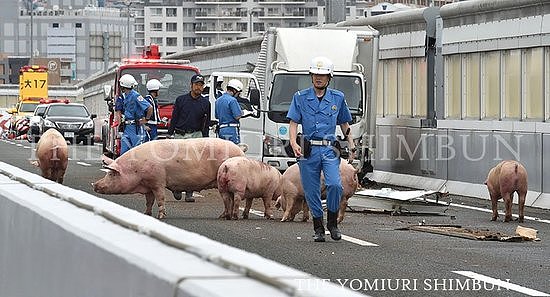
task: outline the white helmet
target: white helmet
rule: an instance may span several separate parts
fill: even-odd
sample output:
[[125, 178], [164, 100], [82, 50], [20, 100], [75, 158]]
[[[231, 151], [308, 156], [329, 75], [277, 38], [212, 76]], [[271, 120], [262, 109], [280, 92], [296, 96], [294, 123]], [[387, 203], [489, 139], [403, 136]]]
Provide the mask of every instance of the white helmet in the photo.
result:
[[241, 92], [243, 90], [243, 86], [242, 82], [236, 79], [231, 79], [227, 84], [228, 89], [230, 87], [234, 89], [238, 92]]
[[156, 79], [152, 79], [147, 82], [146, 87], [148, 91], [159, 91], [162, 86], [162, 85], [160, 81]]
[[137, 85], [138, 84], [134, 77], [132, 75], [128, 74], [123, 74], [119, 80], [119, 83], [122, 88], [123, 87], [130, 89]]
[[319, 56], [321, 57], [316, 57], [311, 60], [311, 63], [309, 71], [310, 74], [329, 74], [332, 78], [333, 74], [333, 64], [331, 60], [325, 57]]

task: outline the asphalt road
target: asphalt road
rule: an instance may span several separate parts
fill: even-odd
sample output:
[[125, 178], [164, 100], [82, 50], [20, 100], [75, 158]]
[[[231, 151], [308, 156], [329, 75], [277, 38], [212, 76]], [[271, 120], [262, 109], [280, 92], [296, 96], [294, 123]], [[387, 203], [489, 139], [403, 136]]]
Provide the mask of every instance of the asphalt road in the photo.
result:
[[[223, 209], [223, 204], [216, 190], [206, 190], [201, 192], [195, 203], [176, 201], [167, 190], [167, 216], [166, 223], [201, 234], [210, 238], [282, 263], [371, 296], [549, 296], [550, 292], [550, 211], [526, 207], [526, 216], [539, 219], [528, 219], [522, 226], [538, 229], [539, 242], [512, 242], [480, 241], [422, 232], [398, 229], [422, 223], [433, 224], [459, 225], [465, 228], [490, 231], [513, 235], [519, 223], [515, 222], [490, 221], [491, 214], [477, 209], [490, 209], [489, 201], [465, 197], [452, 196], [454, 205], [443, 216], [423, 215], [392, 215], [384, 213], [348, 212], [340, 228], [347, 239], [336, 242], [328, 238], [326, 243], [316, 243], [312, 241], [312, 223], [295, 222], [285, 223], [274, 220], [266, 220], [260, 216], [264, 208], [259, 200], [252, 205], [259, 215], [251, 214], [249, 220], [228, 221], [216, 219]], [[93, 194], [90, 183], [102, 177], [100, 154], [101, 146], [70, 145], [70, 161], [64, 185]], [[39, 170], [28, 161], [34, 158], [33, 146], [25, 141], [4, 141], [0, 142], [0, 160], [28, 171], [39, 174]], [[145, 199], [140, 195], [102, 195], [97, 196], [141, 212], [145, 211]], [[275, 210], [275, 218], [282, 218], [282, 212]], [[303, 286], [315, 286], [315, 283], [304, 283]]]

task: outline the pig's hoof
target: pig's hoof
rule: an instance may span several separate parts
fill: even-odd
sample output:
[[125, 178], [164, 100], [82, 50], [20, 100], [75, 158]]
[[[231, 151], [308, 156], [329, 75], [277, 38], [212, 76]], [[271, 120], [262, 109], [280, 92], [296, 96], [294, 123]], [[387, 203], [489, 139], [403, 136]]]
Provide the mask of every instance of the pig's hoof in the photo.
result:
[[522, 217], [521, 216], [518, 220], [519, 223], [524, 223], [524, 218]]
[[166, 216], [167, 215], [163, 212], [159, 212], [158, 217], [159, 220], [164, 219]]
[[492, 221], [496, 221], [497, 219], [497, 217], [494, 217], [490, 220]]
[[150, 211], [145, 211], [144, 214], [151, 216], [152, 216], [152, 212]]
[[271, 216], [269, 215], [264, 217], [268, 220], [273, 220], [275, 219]]
[[243, 214], [242, 217], [244, 219], [248, 219], [249, 217], [249, 215], [247, 214]]

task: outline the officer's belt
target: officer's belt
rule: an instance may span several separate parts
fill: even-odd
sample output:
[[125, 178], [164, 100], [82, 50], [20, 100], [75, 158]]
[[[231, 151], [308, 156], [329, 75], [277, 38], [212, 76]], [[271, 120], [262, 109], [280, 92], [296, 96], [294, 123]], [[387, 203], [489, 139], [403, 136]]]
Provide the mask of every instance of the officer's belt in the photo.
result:
[[328, 146], [332, 145], [332, 141], [328, 140], [309, 140], [310, 144], [316, 146]]
[[202, 132], [199, 130], [194, 130], [178, 129], [176, 128], [174, 129], [175, 133], [182, 135], [182, 136], [186, 134], [189, 134], [197, 132]]
[[236, 123], [230, 123], [226, 124], [221, 124], [220, 123], [219, 128], [234, 127], [238, 127], [236, 128], [240, 127], [240, 124]]
[[149, 120], [147, 123], [147, 124], [156, 125], [160, 123], [160, 121], [155, 121]]
[[137, 123], [136, 122], [135, 120], [128, 120], [124, 121], [124, 124], [128, 125], [133, 124]]

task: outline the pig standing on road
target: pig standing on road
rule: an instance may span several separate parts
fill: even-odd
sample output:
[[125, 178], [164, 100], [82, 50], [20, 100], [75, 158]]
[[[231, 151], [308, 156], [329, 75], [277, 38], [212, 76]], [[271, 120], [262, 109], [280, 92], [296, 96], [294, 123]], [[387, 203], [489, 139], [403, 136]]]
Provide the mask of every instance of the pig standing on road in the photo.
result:
[[216, 138], [198, 138], [196, 139], [172, 139], [148, 142], [133, 148], [115, 160], [105, 157], [104, 161], [109, 171], [106, 176], [93, 184], [94, 191], [103, 194], [123, 194], [140, 193], [146, 195], [146, 209], [145, 214], [152, 215], [152, 205], [157, 199], [158, 209], [158, 218], [162, 220], [166, 215], [164, 203], [165, 188], [174, 191], [198, 191], [217, 187], [217, 170], [224, 160], [232, 157], [245, 155], [242, 150], [232, 142]]
[[[293, 221], [297, 213], [301, 210], [303, 211], [303, 216], [302, 221], [308, 221], [309, 217], [309, 209], [305, 200], [304, 191], [301, 182], [299, 168], [297, 164], [294, 164], [287, 169], [283, 175], [283, 195], [277, 199], [276, 207], [281, 206], [284, 212], [283, 217], [281, 221]], [[358, 185], [357, 170], [350, 164], [342, 160], [339, 167], [343, 189], [337, 221], [339, 223], [343, 221], [348, 199], [354, 194], [357, 189]], [[323, 176], [321, 174], [321, 195], [324, 199], [326, 197], [325, 186]]]
[[491, 199], [493, 216], [492, 217], [492, 221], [496, 220], [498, 216], [497, 206], [497, 202], [501, 197], [504, 201], [505, 205], [505, 222], [511, 221], [512, 215], [512, 204], [514, 192], [517, 192], [519, 196], [518, 202], [519, 210], [519, 222], [524, 222], [524, 205], [528, 187], [527, 180], [527, 173], [523, 165], [516, 161], [511, 160], [507, 161], [502, 161], [489, 171], [486, 183]]
[[68, 163], [68, 149], [66, 141], [59, 131], [52, 128], [43, 133], [43, 134], [38, 142], [36, 149], [36, 154], [39, 161], [33, 161], [32, 164], [40, 168], [43, 177], [61, 184], [63, 183], [64, 176]]
[[219, 168], [217, 177], [218, 189], [222, 197], [225, 206], [224, 211], [219, 218], [233, 219], [237, 220], [238, 216], [240, 201], [246, 199], [246, 205], [243, 214], [243, 219], [247, 219], [253, 198], [259, 197], [263, 199], [264, 205], [264, 217], [272, 219], [272, 201], [281, 195], [282, 177], [281, 173], [275, 168], [262, 162], [244, 157], [234, 157], [223, 162]]

